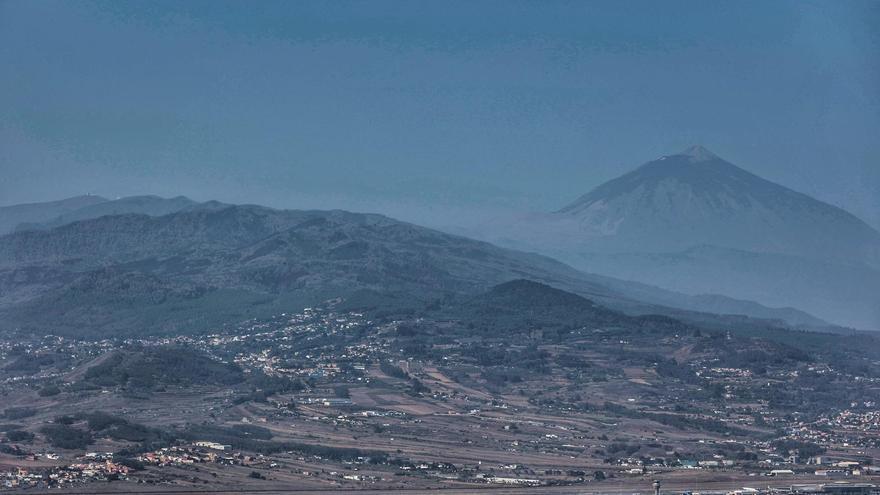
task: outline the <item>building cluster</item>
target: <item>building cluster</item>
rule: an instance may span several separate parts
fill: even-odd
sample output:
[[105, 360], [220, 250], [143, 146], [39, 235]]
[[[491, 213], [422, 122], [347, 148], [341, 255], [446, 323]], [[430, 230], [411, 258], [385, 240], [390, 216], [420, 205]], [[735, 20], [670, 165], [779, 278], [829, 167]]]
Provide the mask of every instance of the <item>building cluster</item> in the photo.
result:
[[0, 479], [4, 488], [21, 488], [42, 487], [49, 488], [66, 486], [73, 484], [100, 481], [123, 480], [128, 479], [130, 468], [107, 459], [105, 460], [85, 460], [67, 465], [49, 468], [31, 469], [20, 468], [0, 474]]
[[145, 464], [161, 467], [170, 466], [181, 466], [197, 464], [212, 463], [224, 465], [255, 466], [272, 463], [262, 454], [250, 455], [232, 451], [230, 446], [208, 441], [199, 441], [192, 445], [167, 447], [137, 455], [137, 460]]
[[862, 406], [863, 411], [845, 410], [824, 415], [814, 422], [808, 423], [798, 423], [789, 427], [787, 437], [791, 439], [813, 443], [827, 447], [846, 448], [880, 448], [880, 411], [877, 410], [874, 402], [869, 401], [862, 404], [852, 404], [856, 406]]

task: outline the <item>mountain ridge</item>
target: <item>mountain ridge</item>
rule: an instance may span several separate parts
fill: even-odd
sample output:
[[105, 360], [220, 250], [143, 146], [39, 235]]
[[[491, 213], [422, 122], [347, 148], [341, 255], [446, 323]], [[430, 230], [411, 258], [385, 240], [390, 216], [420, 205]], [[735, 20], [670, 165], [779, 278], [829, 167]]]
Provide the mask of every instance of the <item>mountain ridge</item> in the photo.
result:
[[110, 201], [104, 197], [92, 195], [81, 195], [54, 201], [16, 204], [0, 207], [0, 235], [12, 232], [20, 223], [38, 223], [88, 206]]
[[170, 198], [165, 198], [154, 195], [125, 196], [114, 200], [107, 200], [87, 205], [51, 218], [35, 222], [20, 222], [13, 230], [45, 230], [82, 220], [86, 220], [109, 215], [116, 215], [130, 213], [138, 213], [153, 216], [159, 216], [194, 207], [200, 204], [184, 196], [178, 196]]
[[[558, 261], [535, 254], [519, 252], [413, 225], [380, 215], [333, 211], [276, 210], [259, 206], [214, 205], [187, 209], [159, 217], [140, 214], [113, 215], [74, 222], [47, 230], [22, 231], [0, 237], [0, 318], [7, 326], [54, 329], [61, 333], [74, 333], [84, 326], [98, 333], [171, 332], [185, 327], [202, 329], [259, 314], [308, 305], [361, 290], [406, 293], [424, 301], [450, 293], [472, 293], [509, 280], [528, 278], [639, 313], [664, 311], [661, 307], [641, 302], [626, 294], [635, 287], [621, 280], [609, 285], [607, 278], [582, 273]], [[679, 296], [659, 291], [672, 300]]]

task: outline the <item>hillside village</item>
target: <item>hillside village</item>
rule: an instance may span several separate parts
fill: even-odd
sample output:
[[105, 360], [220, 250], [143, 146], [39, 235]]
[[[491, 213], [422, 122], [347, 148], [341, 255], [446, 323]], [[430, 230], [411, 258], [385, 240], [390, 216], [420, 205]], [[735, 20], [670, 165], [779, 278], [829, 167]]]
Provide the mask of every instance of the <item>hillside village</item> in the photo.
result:
[[[56, 337], [28, 341], [4, 340], [0, 349], [3, 366], [2, 394], [6, 397], [0, 464], [27, 462], [33, 467], [11, 469], [0, 476], [7, 488], [119, 481], [149, 485], [187, 485], [228, 475], [263, 483], [295, 482], [317, 487], [519, 485], [541, 487], [641, 483], [656, 478], [674, 483], [681, 475], [706, 479], [717, 474], [761, 486], [874, 482], [880, 428], [876, 411], [878, 377], [839, 369], [832, 363], [790, 351], [792, 359], [735, 365], [715, 348], [745, 355], [772, 344], [731, 332], [686, 334], [675, 328], [656, 333], [600, 326], [570, 329], [566, 342], [554, 341], [549, 332], [515, 331], [513, 339], [472, 339], [456, 330], [458, 322], [434, 317], [377, 317], [364, 311], [345, 310], [343, 300], [333, 300], [321, 307], [249, 322], [208, 335], [90, 341]], [[176, 374], [154, 374], [134, 385], [135, 371], [121, 371], [112, 356], [123, 351], [148, 367], [153, 351], [192, 352], [230, 374], [227, 382], [216, 382], [183, 367]], [[840, 398], [834, 407], [791, 409], [792, 391], [803, 386], [805, 376], [860, 389], [858, 401]], [[87, 436], [82, 447], [58, 448], [66, 439], [53, 438], [46, 426], [66, 424], [69, 431]], [[97, 406], [120, 414], [95, 418]], [[677, 357], [674, 361], [657, 361], [662, 354]], [[72, 413], [58, 417], [59, 404]], [[462, 453], [478, 452], [479, 463]]]

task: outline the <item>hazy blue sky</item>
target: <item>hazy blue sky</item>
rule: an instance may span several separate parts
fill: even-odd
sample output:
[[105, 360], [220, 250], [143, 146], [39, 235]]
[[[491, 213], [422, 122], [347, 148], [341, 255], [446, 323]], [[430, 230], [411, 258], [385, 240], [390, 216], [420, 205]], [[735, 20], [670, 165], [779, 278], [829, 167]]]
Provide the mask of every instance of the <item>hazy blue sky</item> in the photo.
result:
[[284, 206], [371, 210], [436, 224], [453, 223], [464, 208], [554, 210], [595, 186], [653, 158], [699, 143], [755, 173], [846, 208], [880, 226], [880, 1], [634, 2], [267, 2], [57, 2], [0, 0], [0, 204], [50, 199], [89, 192], [110, 196], [150, 193]]

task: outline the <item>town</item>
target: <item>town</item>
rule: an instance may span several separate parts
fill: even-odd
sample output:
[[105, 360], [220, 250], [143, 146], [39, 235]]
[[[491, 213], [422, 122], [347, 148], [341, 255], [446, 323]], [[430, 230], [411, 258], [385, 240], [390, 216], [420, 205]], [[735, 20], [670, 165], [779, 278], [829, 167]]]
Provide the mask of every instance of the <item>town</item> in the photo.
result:
[[[516, 341], [474, 339], [456, 332], [453, 321], [424, 318], [379, 318], [345, 308], [342, 300], [330, 300], [324, 306], [262, 320], [253, 320], [203, 336], [185, 335], [148, 339], [76, 340], [52, 336], [34, 340], [8, 339], [0, 344], [4, 404], [0, 466], [17, 466], [0, 474], [6, 489], [114, 482], [156, 486], [223, 486], [241, 479], [264, 486], [421, 488], [502, 485], [529, 487], [579, 487], [597, 493], [604, 487], [641, 486], [650, 480], [703, 493], [720, 474], [726, 479], [729, 493], [760, 493], [769, 488], [797, 493], [870, 493], [880, 470], [875, 464], [880, 436], [877, 410], [878, 378], [798, 355], [774, 363], [746, 359], [761, 346], [776, 345], [726, 332], [709, 335], [664, 334], [658, 347], [656, 336], [613, 328], [578, 328], [564, 345], [525, 333]], [[814, 407], [802, 401], [803, 410], [792, 410], [790, 403], [807, 378], [814, 383], [847, 383], [860, 399], [835, 398], [840, 407]], [[231, 374], [225, 383], [187, 369], [144, 370], [167, 352], [185, 352]], [[118, 353], [136, 354], [140, 370], [123, 369], [127, 360], [113, 360]], [[737, 483], [756, 491], [735, 492]], [[677, 358], [663, 362], [663, 353]]]

